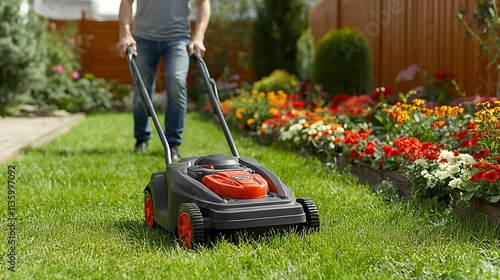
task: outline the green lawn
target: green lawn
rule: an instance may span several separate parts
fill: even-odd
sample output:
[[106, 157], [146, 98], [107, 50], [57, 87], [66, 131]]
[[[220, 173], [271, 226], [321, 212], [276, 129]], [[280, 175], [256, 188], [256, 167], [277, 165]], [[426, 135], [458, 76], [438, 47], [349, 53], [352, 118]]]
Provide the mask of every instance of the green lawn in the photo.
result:
[[[131, 152], [134, 141], [131, 135], [132, 118], [130, 114], [104, 114], [89, 116], [66, 134], [42, 146], [28, 150], [15, 160], [1, 166], [0, 184], [2, 188], [0, 213], [7, 213], [7, 182], [9, 165], [16, 168], [16, 198], [18, 219], [15, 232], [17, 261], [16, 272], [10, 272], [6, 261], [9, 248], [7, 219], [1, 219], [0, 255], [4, 256], [1, 265], [0, 278], [28, 279], [411, 279], [447, 278], [452, 279], [500, 279], [500, 234], [490, 229], [484, 221], [461, 222], [452, 212], [430, 203], [424, 206], [396, 201], [388, 202], [358, 183], [354, 177], [328, 169], [315, 159], [297, 157], [294, 153], [274, 147], [264, 147], [241, 135], [234, 133], [240, 156], [254, 158], [277, 174], [290, 188], [295, 196], [310, 196], [317, 202], [322, 221], [322, 227], [319, 233], [304, 235], [289, 233], [257, 239], [246, 238], [236, 245], [218, 238], [213, 245], [190, 251], [185, 250], [160, 229], [150, 230], [145, 227], [143, 219], [143, 190], [152, 172], [164, 169], [163, 153], [159, 140], [155, 136], [146, 154], [135, 154]], [[206, 116], [190, 113], [188, 117], [184, 143], [180, 148], [184, 157], [217, 153], [230, 153], [223, 134], [216, 124], [207, 120]]]

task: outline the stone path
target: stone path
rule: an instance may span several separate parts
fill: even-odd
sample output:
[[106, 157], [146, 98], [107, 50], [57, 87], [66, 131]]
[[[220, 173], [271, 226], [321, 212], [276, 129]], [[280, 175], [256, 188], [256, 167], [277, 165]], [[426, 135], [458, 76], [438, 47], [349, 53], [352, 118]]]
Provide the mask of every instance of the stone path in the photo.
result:
[[16, 157], [23, 149], [36, 146], [53, 139], [58, 136], [68, 131], [72, 126], [76, 124], [86, 116], [83, 114], [69, 114], [65, 116], [29, 117], [12, 117], [0, 118], [0, 163], [4, 163]]

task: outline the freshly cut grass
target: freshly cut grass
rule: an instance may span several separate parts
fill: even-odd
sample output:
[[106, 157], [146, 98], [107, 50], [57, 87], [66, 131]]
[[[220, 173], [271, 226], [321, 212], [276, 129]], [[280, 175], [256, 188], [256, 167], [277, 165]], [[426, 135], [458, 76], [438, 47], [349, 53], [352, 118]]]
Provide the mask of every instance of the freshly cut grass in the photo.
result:
[[[476, 220], [462, 223], [451, 211], [430, 203], [423, 205], [394, 201], [388, 202], [358, 183], [354, 176], [335, 172], [313, 158], [298, 157], [295, 153], [275, 147], [260, 146], [248, 138], [233, 132], [241, 157], [254, 157], [262, 164], [276, 173], [289, 187], [296, 197], [311, 196], [319, 207], [322, 225], [320, 233], [308, 234], [283, 233], [259, 238], [243, 238], [236, 244], [219, 237], [212, 245], [188, 251], [179, 246], [173, 237], [160, 229], [150, 230], [145, 227], [143, 219], [143, 190], [153, 172], [163, 170], [165, 166], [161, 145], [156, 134], [146, 154], [133, 154], [132, 119], [131, 114], [104, 114], [89, 116], [66, 134], [42, 146], [28, 150], [15, 160], [1, 166], [0, 180], [4, 202], [0, 204], [0, 213], [7, 212], [7, 166], [16, 166], [16, 197], [18, 222], [16, 229], [16, 272], [10, 272], [5, 260], [8, 253], [7, 231], [2, 231], [0, 238], [2, 260], [0, 278], [25, 279], [415, 279], [443, 278], [456, 279], [500, 279], [500, 253], [499, 234], [487, 226], [486, 221]], [[184, 157], [230, 152], [220, 128], [203, 115], [189, 113], [184, 143], [180, 150]], [[1, 219], [1, 228], [7, 229], [6, 219]]]

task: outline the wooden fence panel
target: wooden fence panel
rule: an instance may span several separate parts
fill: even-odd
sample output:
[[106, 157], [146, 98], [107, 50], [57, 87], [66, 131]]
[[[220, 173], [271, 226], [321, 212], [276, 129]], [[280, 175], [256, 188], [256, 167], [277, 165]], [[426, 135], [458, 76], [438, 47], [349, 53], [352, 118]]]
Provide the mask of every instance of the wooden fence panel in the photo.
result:
[[[380, 86], [388, 86], [393, 88], [397, 91], [405, 92], [422, 83], [421, 75], [417, 75], [413, 81], [396, 83], [395, 78], [400, 71], [415, 63], [419, 64], [422, 69], [432, 75], [441, 72], [454, 73], [462, 90], [470, 96], [477, 94], [484, 96], [496, 96], [496, 86], [497, 72], [494, 68], [486, 69], [486, 61], [478, 58], [478, 44], [471, 40], [466, 40], [466, 31], [456, 16], [459, 11], [465, 11], [471, 13], [475, 8], [474, 0], [332, 0], [324, 0], [312, 9], [310, 15], [313, 34], [316, 42], [330, 30], [345, 26], [358, 29], [364, 34], [371, 48], [375, 85]], [[336, 18], [337, 22], [330, 20]]]

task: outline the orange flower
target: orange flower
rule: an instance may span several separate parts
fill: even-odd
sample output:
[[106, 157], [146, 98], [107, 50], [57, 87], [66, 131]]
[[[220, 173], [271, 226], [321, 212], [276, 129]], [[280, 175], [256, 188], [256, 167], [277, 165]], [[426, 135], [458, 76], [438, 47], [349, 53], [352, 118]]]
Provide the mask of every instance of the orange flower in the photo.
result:
[[237, 119], [243, 119], [243, 113], [245, 110], [245, 108], [239, 107], [241, 108], [237, 108], [235, 112], [235, 115]]
[[445, 121], [438, 121], [432, 124], [433, 129], [434, 128], [443, 127], [447, 124], [446, 123]]
[[253, 118], [249, 118], [247, 121], [247, 125], [250, 126], [255, 123], [255, 119]]

